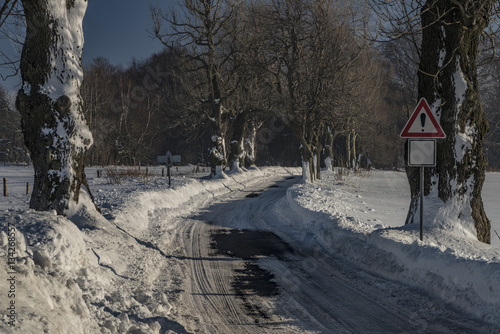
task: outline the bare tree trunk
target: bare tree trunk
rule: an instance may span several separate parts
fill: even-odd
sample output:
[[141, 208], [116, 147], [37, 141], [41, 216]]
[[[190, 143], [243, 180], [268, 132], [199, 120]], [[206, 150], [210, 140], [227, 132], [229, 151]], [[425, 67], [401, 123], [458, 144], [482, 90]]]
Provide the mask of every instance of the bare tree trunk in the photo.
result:
[[[203, 82], [198, 82], [192, 87], [193, 92], [199, 89], [204, 90], [203, 99], [206, 107], [196, 106], [196, 110], [204, 109], [199, 115], [211, 123], [211, 135], [210, 154], [209, 158], [212, 177], [220, 177], [226, 165], [226, 159], [225, 136], [227, 132], [227, 126], [222, 118], [223, 110], [222, 106], [223, 100], [227, 98], [226, 82], [222, 78], [224, 71], [229, 67], [228, 62], [232, 59], [229, 55], [221, 56], [221, 52], [227, 40], [225, 30], [229, 29], [236, 12], [236, 3], [221, 1], [201, 0], [195, 1], [185, 0], [178, 3], [182, 7], [183, 17], [179, 21], [179, 17], [173, 10], [171, 15], [165, 15], [159, 8], [153, 8], [152, 13], [154, 24], [153, 30], [156, 37], [168, 48], [172, 50], [196, 68], [195, 72], [200, 73], [204, 78]], [[166, 32], [163, 31], [162, 24], [163, 19], [170, 25]], [[199, 102], [199, 97], [196, 93], [192, 95]], [[190, 49], [194, 52], [184, 52], [185, 48]]]
[[[428, 1], [421, 13], [423, 30], [422, 41], [422, 51], [419, 75], [419, 97], [425, 97], [430, 104], [447, 136], [445, 140], [439, 142], [437, 150], [438, 164], [436, 168], [426, 168], [425, 179], [425, 197], [431, 196], [435, 202], [437, 197], [442, 201], [439, 205], [433, 204], [433, 210], [426, 210], [426, 215], [434, 226], [444, 226], [448, 229], [455, 228], [459, 225], [477, 235], [478, 240], [490, 243], [490, 223], [485, 213], [481, 195], [482, 187], [484, 182], [486, 162], [483, 153], [483, 141], [488, 125], [481, 104], [478, 88], [476, 61], [480, 36], [488, 24], [490, 1], [466, 1], [459, 7], [452, 1], [439, 1]], [[414, 168], [407, 168], [412, 197], [407, 223], [418, 222], [418, 188], [416, 184], [420, 180]]]
[[352, 147], [351, 145], [352, 153], [352, 167], [354, 171], [357, 171], [359, 168], [359, 163], [357, 155], [356, 147], [357, 135], [355, 129], [354, 130], [353, 128], [351, 137], [352, 141]]
[[314, 165], [315, 169], [314, 172], [314, 176], [316, 180], [320, 180], [321, 178], [321, 154], [323, 147], [322, 142], [321, 144], [321, 139], [323, 131], [323, 127], [324, 126], [320, 125], [315, 128], [315, 133], [313, 137], [314, 139], [314, 144], [313, 146], [315, 162]]
[[334, 152], [333, 148], [334, 142], [334, 136], [333, 129], [329, 128], [328, 127], [326, 135], [325, 154], [325, 163], [327, 170], [332, 171], [334, 170]]
[[244, 162], [246, 167], [249, 167], [255, 165], [257, 151], [256, 153], [256, 138], [258, 129], [261, 125], [257, 126], [257, 121], [253, 120], [247, 123], [246, 137], [244, 140]]
[[346, 166], [347, 168], [351, 168], [351, 158], [352, 154], [351, 143], [351, 133], [352, 132], [348, 131], [346, 137], [346, 157], [347, 161], [346, 162]]
[[246, 128], [246, 124], [248, 113], [244, 111], [237, 114], [235, 119], [233, 123], [233, 131], [232, 138], [230, 146], [230, 152], [228, 160], [228, 164], [232, 171], [237, 171], [240, 169], [241, 165], [244, 155], [244, 142], [246, 134], [245, 132]]
[[[223, 129], [221, 97], [220, 85], [219, 84], [220, 74], [216, 73], [215, 66], [216, 65], [212, 64], [207, 72], [208, 72], [207, 76], [210, 80], [211, 85], [210, 92], [211, 115], [212, 131], [212, 146], [210, 152], [211, 177], [221, 177], [222, 173], [227, 161], [226, 159], [225, 136]], [[209, 59], [213, 62], [215, 61], [215, 53], [214, 46], [212, 45]]]
[[35, 179], [29, 208], [42, 211], [54, 210], [62, 216], [72, 201], [78, 203], [81, 184], [86, 184], [84, 169], [85, 153], [92, 144], [92, 136], [88, 128], [83, 115], [80, 89], [83, 77], [83, 70], [81, 66], [81, 54], [83, 46], [82, 20], [87, 6], [87, 0], [42, 0], [38, 1], [22, 0], [27, 24], [26, 35], [20, 63], [23, 86], [18, 92], [16, 105], [22, 116], [22, 123], [26, 145], [30, 151], [35, 171]]
[[309, 144], [304, 136], [301, 136], [300, 139], [301, 145], [301, 149], [302, 165], [303, 169], [302, 173], [304, 182], [311, 181], [309, 182], [314, 182], [314, 176], [313, 157], [313, 153]]
[[224, 168], [226, 164], [225, 156], [224, 139], [221, 133], [217, 133], [212, 136], [211, 140], [211, 145], [209, 158], [211, 170], [211, 177], [220, 177]]
[[315, 174], [314, 161], [314, 157], [312, 154], [309, 160], [309, 174], [311, 183], [313, 183], [315, 180]]
[[322, 144], [318, 143], [318, 144], [316, 147], [316, 154], [315, 152], [316, 160], [316, 179], [319, 180], [321, 179], [321, 156], [322, 148], [323, 150]]

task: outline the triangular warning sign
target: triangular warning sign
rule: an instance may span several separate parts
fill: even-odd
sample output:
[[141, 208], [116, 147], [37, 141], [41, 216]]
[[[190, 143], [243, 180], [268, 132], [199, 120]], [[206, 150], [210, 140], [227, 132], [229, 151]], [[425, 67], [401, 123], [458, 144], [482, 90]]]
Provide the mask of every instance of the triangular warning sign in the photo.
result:
[[401, 138], [445, 138], [446, 136], [443, 130], [437, 121], [428, 104], [424, 97], [419, 102], [400, 135]]

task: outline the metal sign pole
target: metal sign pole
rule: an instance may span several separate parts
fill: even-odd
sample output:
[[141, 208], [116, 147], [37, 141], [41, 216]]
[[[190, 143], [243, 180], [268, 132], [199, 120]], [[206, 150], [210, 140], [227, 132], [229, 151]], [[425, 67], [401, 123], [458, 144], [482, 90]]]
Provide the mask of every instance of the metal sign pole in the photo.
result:
[[417, 106], [413, 112], [400, 135], [401, 138], [409, 138], [408, 143], [408, 166], [413, 167], [420, 167], [420, 240], [423, 241], [423, 222], [424, 200], [424, 167], [436, 167], [436, 139], [442, 139], [447, 137], [425, 98], [421, 98]]
[[168, 165], [167, 170], [168, 177], [169, 181], [169, 187], [171, 187], [171, 178], [170, 165]]
[[169, 187], [171, 187], [171, 174], [170, 169], [172, 164], [171, 163], [171, 159], [169, 155], [167, 158], [167, 171], [169, 182]]
[[420, 197], [421, 195], [420, 204], [420, 240], [423, 241], [423, 222], [424, 204], [424, 166], [420, 167]]

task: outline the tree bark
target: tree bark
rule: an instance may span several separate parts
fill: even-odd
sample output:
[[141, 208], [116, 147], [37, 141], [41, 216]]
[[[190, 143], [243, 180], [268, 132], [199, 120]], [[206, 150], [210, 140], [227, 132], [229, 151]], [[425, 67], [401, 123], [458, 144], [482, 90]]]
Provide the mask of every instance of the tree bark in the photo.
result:
[[[209, 100], [211, 111], [210, 121], [212, 125], [212, 144], [210, 157], [211, 173], [211, 177], [221, 177], [227, 161], [226, 158], [225, 135], [222, 118], [223, 110], [221, 103], [220, 75], [215, 68], [215, 47], [211, 41], [210, 43], [209, 62], [211, 64], [207, 70], [207, 78], [210, 83], [209, 96], [210, 96]], [[213, 36], [207, 40], [212, 41], [213, 40]]]
[[359, 167], [358, 157], [357, 156], [356, 145], [357, 135], [355, 129], [352, 129], [352, 134], [351, 136], [352, 144], [351, 148], [352, 152], [352, 167], [353, 171], [357, 171]]
[[316, 160], [316, 179], [319, 180], [321, 179], [321, 156], [322, 148], [323, 150], [322, 144], [318, 143], [318, 144], [316, 147], [316, 154], [315, 152]]
[[238, 171], [242, 165], [242, 161], [244, 157], [244, 141], [246, 134], [245, 132], [246, 128], [246, 124], [248, 113], [243, 111], [236, 115], [235, 119], [232, 125], [233, 131], [231, 143], [230, 148], [230, 152], [228, 160], [228, 164], [232, 171]]
[[224, 139], [220, 133], [216, 133], [218, 134], [213, 135], [211, 139], [212, 140], [211, 145], [209, 158], [211, 170], [211, 177], [221, 177], [224, 168], [226, 164], [225, 153], [225, 147]]
[[300, 150], [302, 159], [302, 166], [303, 170], [302, 173], [304, 182], [314, 182], [314, 177], [315, 173], [313, 163], [313, 153], [310, 145], [305, 137], [306, 136], [302, 136], [298, 139], [300, 139], [301, 146]]
[[20, 66], [23, 86], [17, 94], [16, 106], [22, 116], [22, 124], [26, 146], [30, 151], [35, 171], [35, 177], [30, 204], [30, 208], [41, 211], [55, 210], [61, 216], [73, 201], [78, 203], [81, 184], [86, 184], [84, 169], [85, 153], [92, 143], [92, 137], [83, 115], [80, 89], [83, 77], [83, 70], [81, 64], [81, 54], [83, 46], [82, 20], [87, 6], [87, 0], [68, 1], [64, 0], [22, 0], [27, 25], [25, 41], [22, 52]]
[[346, 137], [346, 157], [347, 161], [346, 162], [346, 166], [347, 168], [351, 168], [351, 158], [352, 154], [351, 143], [351, 133], [352, 132], [348, 131]]
[[334, 139], [335, 137], [332, 128], [328, 127], [326, 134], [326, 143], [324, 147], [325, 149], [325, 163], [327, 170], [332, 171], [334, 171], [334, 149], [333, 147], [334, 143]]
[[323, 126], [320, 125], [320, 126], [315, 127], [313, 139], [314, 137], [313, 143], [314, 143], [312, 147], [313, 148], [314, 160], [314, 176], [315, 180], [320, 180], [321, 178], [321, 153], [323, 149], [323, 146], [321, 142], [321, 138], [323, 133]]
[[256, 125], [257, 121], [253, 118], [252, 121], [248, 122], [246, 126], [247, 126], [246, 136], [244, 140], [244, 161], [245, 167], [249, 167], [255, 165], [256, 157], [256, 141], [257, 131], [259, 126]]
[[[485, 174], [486, 162], [483, 153], [483, 139], [489, 127], [481, 105], [477, 76], [476, 61], [480, 36], [488, 25], [492, 1], [461, 1], [460, 7], [447, 0], [428, 0], [421, 13], [423, 31], [422, 38], [422, 51], [418, 74], [419, 82], [419, 97], [425, 97], [436, 115], [447, 137], [437, 144], [437, 168], [426, 168], [425, 177], [425, 197], [442, 202], [433, 211], [426, 209], [426, 217], [432, 225], [449, 228], [459, 228], [459, 225], [477, 236], [479, 241], [490, 243], [490, 223], [485, 213], [481, 195]], [[414, 168], [406, 168], [412, 197], [407, 223], [418, 222], [418, 187], [419, 177]]]

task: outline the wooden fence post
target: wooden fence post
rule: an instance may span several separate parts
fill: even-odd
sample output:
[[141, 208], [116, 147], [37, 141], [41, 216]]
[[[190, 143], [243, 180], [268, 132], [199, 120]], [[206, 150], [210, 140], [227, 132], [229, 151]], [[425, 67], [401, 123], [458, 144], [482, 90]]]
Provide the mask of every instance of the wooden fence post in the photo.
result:
[[4, 177], [3, 180], [3, 194], [5, 198], [7, 195], [7, 178]]
[[27, 182], [26, 185], [26, 195], [29, 195], [29, 182]]

